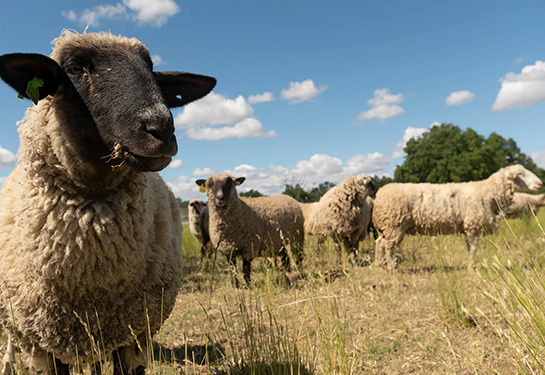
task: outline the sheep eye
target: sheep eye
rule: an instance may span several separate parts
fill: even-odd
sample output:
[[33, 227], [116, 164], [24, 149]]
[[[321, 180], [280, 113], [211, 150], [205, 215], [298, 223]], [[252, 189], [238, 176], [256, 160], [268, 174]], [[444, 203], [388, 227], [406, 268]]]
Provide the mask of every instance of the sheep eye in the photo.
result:
[[82, 75], [84, 71], [83, 67], [79, 66], [73, 66], [66, 69], [66, 72], [71, 75]]

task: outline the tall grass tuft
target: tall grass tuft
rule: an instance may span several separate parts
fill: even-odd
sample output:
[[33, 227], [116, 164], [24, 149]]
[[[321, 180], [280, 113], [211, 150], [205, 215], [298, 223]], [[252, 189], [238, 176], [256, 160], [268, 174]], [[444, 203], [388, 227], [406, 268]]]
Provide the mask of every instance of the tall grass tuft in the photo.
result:
[[493, 291], [483, 291], [507, 326], [506, 330], [500, 323], [496, 324], [496, 330], [512, 347], [515, 362], [519, 368], [521, 373], [530, 374], [545, 373], [545, 280], [543, 263], [537, 260], [543, 256], [543, 242], [545, 238], [545, 232], [538, 219], [534, 214], [534, 224], [538, 225], [539, 231], [535, 236], [540, 246], [530, 246], [533, 251], [529, 251], [508, 222], [507, 225], [512, 238], [506, 239], [503, 244], [494, 243], [496, 254], [483, 262], [485, 274], [489, 279], [493, 287]]

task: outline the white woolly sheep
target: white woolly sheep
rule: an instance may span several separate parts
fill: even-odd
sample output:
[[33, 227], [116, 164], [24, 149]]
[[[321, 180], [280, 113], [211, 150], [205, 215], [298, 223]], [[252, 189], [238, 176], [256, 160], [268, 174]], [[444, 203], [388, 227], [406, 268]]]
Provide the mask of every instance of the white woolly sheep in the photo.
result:
[[402, 240], [405, 234], [413, 234], [434, 235], [459, 233], [464, 234], [470, 257], [469, 267], [472, 267], [480, 235], [483, 230], [489, 233], [495, 232], [502, 217], [499, 207], [507, 207], [511, 204], [515, 190], [525, 190], [536, 191], [541, 188], [542, 182], [537, 176], [520, 165], [513, 165], [499, 170], [484, 180], [471, 182], [438, 184], [422, 183], [390, 183], [379, 189], [374, 202], [373, 215], [373, 223], [380, 235], [375, 244], [375, 263], [380, 266], [387, 266], [391, 269], [395, 268], [394, 250]]
[[247, 198], [238, 196], [236, 187], [245, 181], [245, 177], [235, 178], [226, 173], [213, 175], [204, 180], [195, 181], [200, 186], [205, 186], [208, 197], [210, 239], [213, 247], [228, 258], [231, 265], [235, 266], [236, 257], [241, 257], [243, 261], [243, 272], [246, 282], [250, 283], [251, 273], [251, 261], [257, 257], [282, 255], [285, 265], [289, 268], [289, 260], [286, 248], [289, 244], [297, 263], [301, 264], [304, 241], [304, 218], [300, 207], [297, 201], [291, 197], [281, 194], [268, 197]]
[[10, 336], [2, 371], [5, 375], [14, 372], [13, 337], [30, 360], [30, 365], [46, 373], [69, 375], [69, 364], [90, 363], [114, 354], [113, 366], [115, 375], [143, 373], [145, 356], [135, 346], [135, 336], [145, 344], [146, 332], [155, 332], [172, 310], [181, 281], [181, 218], [177, 201], [160, 176], [156, 172], [167, 166], [178, 150], [170, 107], [180, 106], [206, 95], [215, 86], [215, 79], [181, 72], [153, 72], [149, 50], [137, 40], [104, 33], [78, 33], [66, 31], [56, 40], [51, 57], [38, 54], [9, 54], [0, 56], [0, 77], [21, 95], [39, 103], [28, 111], [19, 126], [20, 142], [18, 165], [2, 186], [0, 198], [0, 325]]
[[330, 189], [318, 202], [305, 207], [305, 232], [317, 236], [320, 245], [327, 235], [333, 237], [338, 254], [340, 254], [340, 241], [344, 243], [345, 248], [352, 256], [358, 252], [359, 241], [365, 238], [371, 218], [371, 210], [366, 201], [367, 197], [373, 195], [376, 189], [370, 178], [361, 175], [349, 177], [338, 185]]
[[512, 218], [515, 217], [519, 217], [524, 214], [532, 211], [537, 214], [539, 207], [545, 206], [545, 194], [532, 194], [516, 192], [513, 197], [513, 202], [505, 211], [506, 217]]
[[201, 253], [203, 256], [207, 255], [211, 252], [212, 248], [210, 241], [209, 230], [209, 215], [208, 206], [201, 200], [196, 199], [189, 202], [188, 207], [189, 228], [191, 232], [202, 244]]

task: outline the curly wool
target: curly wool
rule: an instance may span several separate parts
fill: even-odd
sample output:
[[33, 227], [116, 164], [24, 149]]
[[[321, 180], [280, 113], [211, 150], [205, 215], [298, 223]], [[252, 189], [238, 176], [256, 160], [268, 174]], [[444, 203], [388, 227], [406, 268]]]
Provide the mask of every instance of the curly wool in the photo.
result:
[[[379, 189], [374, 202], [372, 222], [380, 234], [376, 244], [376, 263], [384, 265], [384, 256], [388, 255], [387, 263], [393, 268], [393, 249], [401, 242], [405, 233], [410, 234], [438, 235], [460, 233], [465, 234], [467, 243], [472, 257], [480, 235], [483, 230], [489, 233], [496, 231], [502, 218], [499, 207], [508, 207], [512, 202], [517, 185], [507, 173], [509, 167], [501, 169], [485, 180], [460, 183], [432, 184], [428, 183], [390, 183]], [[534, 178], [538, 178], [520, 166]]]
[[305, 232], [321, 237], [332, 236], [339, 239], [343, 239], [349, 237], [359, 238], [365, 230], [366, 231], [370, 221], [370, 209], [366, 205], [366, 200], [371, 192], [368, 184], [369, 178], [362, 176], [353, 176], [346, 179], [338, 185], [332, 188], [317, 202], [305, 208], [306, 213], [305, 218]]
[[525, 213], [532, 212], [537, 213], [539, 207], [545, 206], [545, 194], [538, 194], [536, 195], [532, 194], [515, 192], [512, 203], [506, 210], [506, 216], [511, 218], [520, 216]]
[[181, 246], [182, 230], [178, 205], [173, 195], [157, 173], [138, 173], [126, 166], [122, 166], [105, 178], [92, 185], [86, 184], [85, 173], [87, 166], [64, 139], [62, 127], [68, 125], [59, 120], [57, 108], [52, 107], [52, 98], [48, 97], [27, 111], [25, 119], [19, 124], [21, 139], [18, 165], [6, 181], [0, 193], [0, 323], [7, 332], [15, 332], [21, 348], [32, 355], [34, 362], [44, 361], [47, 351], [65, 363], [98, 360], [85, 326], [86, 324], [103, 354], [135, 341], [130, 329], [140, 338], [149, 331], [155, 332], [172, 310], [181, 281]]

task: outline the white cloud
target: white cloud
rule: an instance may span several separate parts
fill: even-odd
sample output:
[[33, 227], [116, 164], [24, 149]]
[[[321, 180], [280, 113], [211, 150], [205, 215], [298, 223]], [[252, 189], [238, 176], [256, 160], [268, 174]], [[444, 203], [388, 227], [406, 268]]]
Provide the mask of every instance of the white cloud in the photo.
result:
[[310, 78], [302, 82], [290, 82], [289, 88], [281, 90], [281, 99], [286, 100], [293, 104], [302, 102], [307, 101], [321, 94], [327, 89], [327, 85], [321, 85], [320, 87], [316, 87], [314, 82]]
[[266, 137], [269, 138], [274, 137], [278, 134], [273, 130], [264, 132], [261, 122], [254, 118], [249, 118], [241, 121], [233, 126], [213, 127], [196, 127], [188, 129], [185, 134], [190, 138], [194, 140], [210, 140], [215, 141], [223, 139], [232, 138]]
[[239, 95], [236, 99], [229, 99], [222, 95], [211, 92], [203, 98], [184, 107], [184, 111], [177, 115], [175, 119], [175, 124], [178, 129], [187, 129], [199, 125], [208, 125], [235, 124], [245, 119], [254, 117], [254, 113], [253, 109], [243, 96]]
[[179, 12], [180, 10], [179, 6], [172, 0], [123, 0], [123, 4], [136, 13], [135, 18], [140, 22], [146, 24], [151, 24], [157, 27], [161, 26], [167, 22], [168, 18], [173, 16]]
[[183, 161], [179, 159], [173, 159], [169, 165], [168, 164], [168, 168], [173, 169], [179, 169], [183, 167]]
[[512, 73], [508, 73], [500, 79], [501, 85], [500, 90], [492, 107], [493, 110], [504, 110], [517, 109], [529, 106], [536, 102], [545, 101], [545, 61], [536, 61], [535, 65], [528, 65], [523, 67], [520, 74]]
[[142, 24], [149, 24], [153, 26], [159, 27], [166, 23], [168, 19], [180, 11], [179, 6], [172, 0], [123, 0], [123, 3], [118, 3], [114, 5], [109, 4], [99, 5], [92, 8], [85, 9], [78, 14], [72, 10], [60, 12], [64, 17], [73, 22], [79, 21], [80, 24], [96, 27], [101, 25], [101, 20], [132, 20]]
[[248, 98], [248, 102], [251, 104], [256, 104], [261, 103], [274, 101], [276, 99], [272, 93], [270, 92], [265, 92], [261, 94], [251, 95]]
[[[395, 159], [406, 156], [404, 149], [408, 141], [413, 138], [417, 139], [422, 136], [425, 132], [430, 129], [424, 128], [407, 127], [404, 132], [403, 137], [401, 141], [397, 143], [396, 147], [393, 153], [393, 158]], [[430, 127], [440, 124], [438, 122], [435, 122], [430, 125]]]
[[545, 148], [542, 148], [544, 149], [538, 151], [532, 152], [529, 154], [538, 167], [543, 168], [545, 168]]
[[193, 176], [201, 177], [204, 176], [208, 176], [212, 174], [214, 174], [214, 172], [212, 169], [208, 168], [196, 168], [192, 173]]
[[151, 58], [154, 65], [155, 66], [161, 65], [165, 63], [162, 59], [161, 56], [157, 55], [151, 55]]
[[239, 95], [236, 99], [229, 99], [222, 95], [218, 94], [212, 92], [200, 100], [187, 105], [182, 112], [175, 117], [175, 124], [176, 128], [185, 129], [185, 135], [191, 139], [198, 140], [219, 140], [229, 138], [266, 137], [274, 137], [278, 134], [273, 130], [265, 131], [261, 122], [255, 118], [253, 109], [243, 96]]
[[453, 106], [465, 104], [470, 102], [474, 100], [475, 99], [475, 95], [471, 92], [466, 90], [465, 90], [453, 92], [446, 98], [445, 103], [445, 104], [449, 106]]
[[371, 109], [360, 113], [357, 118], [359, 120], [366, 120], [377, 119], [384, 121], [389, 118], [403, 114], [404, 110], [401, 106], [397, 105], [405, 101], [406, 98], [400, 93], [394, 95], [390, 93], [390, 89], [386, 88], [374, 90], [374, 97], [369, 100], [367, 104], [372, 107]]
[[17, 159], [15, 154], [8, 150], [3, 148], [0, 145], [0, 168], [13, 168], [16, 164]]

